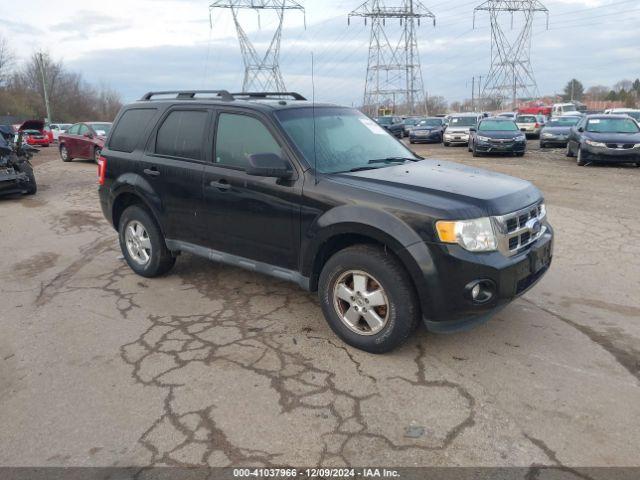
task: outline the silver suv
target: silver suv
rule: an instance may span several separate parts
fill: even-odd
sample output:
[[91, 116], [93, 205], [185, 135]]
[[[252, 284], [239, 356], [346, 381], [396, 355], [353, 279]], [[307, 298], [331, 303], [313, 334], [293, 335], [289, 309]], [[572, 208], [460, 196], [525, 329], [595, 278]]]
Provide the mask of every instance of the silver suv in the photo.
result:
[[483, 115], [476, 113], [462, 113], [450, 115], [446, 130], [445, 131], [443, 137], [443, 143], [445, 147], [455, 144], [462, 145], [468, 145], [469, 139], [469, 129], [476, 126]]

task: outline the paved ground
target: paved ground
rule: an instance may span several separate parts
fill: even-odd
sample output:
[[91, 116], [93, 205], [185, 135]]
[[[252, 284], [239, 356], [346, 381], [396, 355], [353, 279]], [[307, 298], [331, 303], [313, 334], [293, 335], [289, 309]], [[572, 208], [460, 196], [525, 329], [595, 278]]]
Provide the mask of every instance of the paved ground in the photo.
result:
[[327, 328], [315, 298], [292, 285], [185, 255], [167, 278], [149, 280], [134, 276], [119, 257], [115, 233], [103, 220], [96, 201], [95, 166], [87, 162], [61, 163], [51, 148], [38, 159], [36, 169], [40, 190], [35, 197], [0, 200], [1, 293], [0, 378], [0, 465], [85, 466], [188, 464], [233, 465], [486, 465], [639, 466], [640, 424], [640, 168], [578, 167], [560, 152], [532, 150], [525, 158], [471, 158], [465, 148], [417, 147], [419, 152], [517, 175], [534, 181], [547, 195], [549, 214], [558, 235], [553, 269], [537, 287], [490, 322], [470, 332], [440, 337], [421, 331], [404, 349], [379, 357], [345, 347]]

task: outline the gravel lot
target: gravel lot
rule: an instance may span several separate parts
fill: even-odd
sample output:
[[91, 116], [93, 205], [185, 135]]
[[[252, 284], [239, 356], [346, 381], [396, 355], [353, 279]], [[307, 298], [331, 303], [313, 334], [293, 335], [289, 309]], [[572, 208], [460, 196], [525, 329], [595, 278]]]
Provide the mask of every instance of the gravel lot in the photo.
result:
[[99, 212], [95, 182], [96, 166], [88, 162], [61, 163], [54, 148], [45, 149], [35, 163], [40, 192], [35, 196], [0, 200], [1, 292], [0, 379], [0, 466], [260, 465], [459, 466], [639, 466], [640, 421], [640, 167], [578, 166], [560, 150], [541, 150], [532, 142], [525, 158], [471, 157], [463, 147], [415, 146], [420, 154], [495, 170], [531, 180], [545, 192], [550, 218], [557, 234], [554, 265], [542, 282], [488, 323], [466, 333], [438, 337], [421, 330], [403, 349], [378, 357], [346, 347], [328, 330], [315, 297], [287, 283], [183, 254], [170, 276], [152, 281], [135, 276], [120, 258], [116, 235]]

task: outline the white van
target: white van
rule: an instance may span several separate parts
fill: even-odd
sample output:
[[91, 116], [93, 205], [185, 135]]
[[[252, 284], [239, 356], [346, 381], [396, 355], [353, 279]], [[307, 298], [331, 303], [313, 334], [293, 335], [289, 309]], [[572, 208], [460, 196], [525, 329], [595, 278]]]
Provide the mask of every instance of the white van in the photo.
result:
[[552, 116], [558, 116], [571, 115], [573, 116], [582, 114], [578, 110], [577, 106], [573, 103], [559, 103], [553, 105], [552, 112]]

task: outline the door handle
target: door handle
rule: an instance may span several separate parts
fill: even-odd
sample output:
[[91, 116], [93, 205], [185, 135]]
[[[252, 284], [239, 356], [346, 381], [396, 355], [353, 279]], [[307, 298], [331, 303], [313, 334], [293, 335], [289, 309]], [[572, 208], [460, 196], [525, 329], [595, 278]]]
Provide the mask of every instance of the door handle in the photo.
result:
[[222, 179], [223, 180], [212, 181], [208, 184], [212, 187], [218, 189], [222, 191], [226, 191], [230, 189], [232, 187], [231, 186], [226, 180]]
[[149, 176], [158, 176], [160, 175], [160, 171], [157, 170], [156, 167], [152, 167], [151, 169], [144, 169], [144, 173]]

